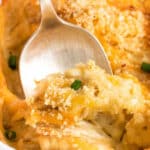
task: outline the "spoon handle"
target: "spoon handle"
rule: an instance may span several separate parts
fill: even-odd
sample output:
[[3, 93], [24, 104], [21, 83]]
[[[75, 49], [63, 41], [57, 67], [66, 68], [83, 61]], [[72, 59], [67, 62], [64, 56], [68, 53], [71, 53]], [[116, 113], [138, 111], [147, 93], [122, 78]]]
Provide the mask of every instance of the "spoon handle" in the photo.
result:
[[53, 6], [52, 1], [53, 0], [40, 0], [41, 11], [42, 17], [41, 21], [44, 22], [50, 21], [53, 22], [59, 22], [59, 20]]

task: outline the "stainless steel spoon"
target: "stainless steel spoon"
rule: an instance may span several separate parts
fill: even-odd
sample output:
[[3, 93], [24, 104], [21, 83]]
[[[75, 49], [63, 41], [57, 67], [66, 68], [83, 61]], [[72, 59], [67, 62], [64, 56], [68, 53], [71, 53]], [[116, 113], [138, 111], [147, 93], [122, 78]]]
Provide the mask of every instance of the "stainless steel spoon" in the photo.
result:
[[87, 31], [79, 27], [64, 21], [58, 17], [53, 7], [51, 0], [40, 0], [41, 10], [42, 16], [41, 23], [38, 29], [25, 46], [21, 55], [19, 67], [20, 69], [20, 75], [23, 88], [26, 97], [30, 96], [33, 94], [35, 86], [36, 86], [35, 81], [41, 79], [45, 77], [49, 74], [58, 72], [62, 72], [69, 68], [73, 67], [76, 64], [81, 62], [85, 63], [91, 59], [95, 61], [97, 65], [105, 69], [108, 73], [112, 73], [110, 65], [106, 55], [101, 44], [100, 44], [96, 38]]

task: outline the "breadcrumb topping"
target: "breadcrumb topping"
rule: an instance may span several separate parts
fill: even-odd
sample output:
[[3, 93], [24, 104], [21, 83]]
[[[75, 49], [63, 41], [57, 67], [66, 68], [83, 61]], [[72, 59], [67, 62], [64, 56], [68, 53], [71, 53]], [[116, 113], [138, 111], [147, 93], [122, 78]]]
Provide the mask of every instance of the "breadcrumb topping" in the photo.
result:
[[[60, 137], [72, 134], [75, 136], [80, 137], [81, 134], [88, 136], [90, 136], [90, 129], [89, 131], [77, 129], [77, 128], [82, 121], [86, 123], [88, 122], [92, 125], [95, 130], [103, 130], [103, 134], [111, 137], [114, 142], [119, 142], [122, 144], [135, 144], [140, 147], [149, 145], [150, 141], [147, 137], [150, 129], [146, 127], [150, 124], [149, 120], [146, 121], [147, 115], [141, 112], [148, 110], [148, 108], [150, 97], [147, 97], [148, 90], [134, 77], [130, 75], [127, 75], [123, 77], [115, 76], [117, 75], [112, 76], [108, 74], [103, 70], [95, 65], [94, 61], [90, 61], [86, 64], [78, 64], [75, 68], [68, 70], [63, 74], [54, 74], [49, 76], [45, 79], [39, 82], [36, 90], [37, 92], [35, 96], [28, 100], [28, 104], [31, 110], [31, 112], [27, 119], [29, 124], [36, 128], [40, 134], [56, 136]], [[77, 78], [81, 80], [83, 84], [81, 89], [77, 91], [71, 89], [71, 85]], [[146, 129], [144, 138], [142, 128], [140, 128], [140, 124], [145, 124], [143, 128]], [[91, 130], [96, 138], [96, 135], [100, 136], [102, 135], [97, 133]], [[131, 130], [139, 129], [132, 134], [132, 131], [129, 133], [128, 129]], [[134, 136], [137, 136], [137, 132], [139, 134], [138, 138], [134, 138]], [[128, 136], [133, 136], [133, 139], [129, 141], [130, 137]], [[41, 94], [41, 87], [44, 87], [43, 91]], [[71, 130], [73, 126], [75, 129]], [[144, 142], [137, 142], [140, 140]], [[140, 133], [142, 138], [142, 140], [140, 137]], [[74, 74], [74, 69], [76, 72]], [[85, 133], [88, 132], [88, 135]], [[148, 122], [146, 124], [144, 122]]]

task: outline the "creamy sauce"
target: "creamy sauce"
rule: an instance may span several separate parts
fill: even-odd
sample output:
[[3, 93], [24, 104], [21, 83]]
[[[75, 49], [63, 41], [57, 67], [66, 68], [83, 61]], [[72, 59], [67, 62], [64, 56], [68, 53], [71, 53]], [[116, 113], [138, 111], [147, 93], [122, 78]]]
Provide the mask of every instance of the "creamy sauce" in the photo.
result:
[[[11, 70], [8, 66], [8, 58], [11, 53], [17, 56], [18, 63], [21, 51], [25, 43], [37, 28], [40, 22], [40, 9], [37, 0], [15, 0], [15, 4], [13, 0], [5, 1], [0, 7], [0, 99], [0, 140], [20, 150], [61, 149], [84, 149], [89, 150], [102, 149], [106, 150], [113, 149], [117, 149], [130, 150], [150, 147], [149, 134], [150, 136], [149, 121], [150, 116], [149, 112], [150, 106], [149, 102], [150, 98], [150, 74], [142, 71], [141, 66], [142, 62], [150, 63], [150, 31], [149, 27], [150, 23], [150, 5], [149, 0], [141, 1], [136, 0], [130, 1], [118, 0], [114, 2], [110, 0], [79, 0], [81, 1], [73, 0], [58, 0], [54, 1], [57, 12], [62, 18], [85, 28], [97, 36], [103, 45], [108, 56], [115, 76], [109, 76], [93, 64], [87, 64], [70, 70], [63, 75], [58, 75], [49, 77], [39, 83], [36, 96], [26, 101], [21, 101], [20, 98], [24, 98], [20, 83], [18, 70]], [[76, 77], [86, 80], [85, 85], [80, 91], [72, 91], [69, 86]], [[17, 137], [14, 141], [10, 141], [5, 138], [4, 134], [7, 129], [16, 131]], [[63, 113], [56, 110], [61, 106], [58, 102], [63, 98]], [[65, 82], [65, 88], [60, 84]], [[44, 106], [49, 104], [51, 109]], [[44, 97], [38, 93], [48, 95]], [[83, 70], [88, 74], [83, 75]], [[70, 110], [65, 114], [65, 109]], [[72, 95], [66, 98], [68, 93]], [[39, 96], [41, 100], [37, 103]], [[40, 84], [47, 86], [41, 87]], [[52, 90], [45, 89], [47, 87]], [[74, 101], [72, 98], [74, 95]]]

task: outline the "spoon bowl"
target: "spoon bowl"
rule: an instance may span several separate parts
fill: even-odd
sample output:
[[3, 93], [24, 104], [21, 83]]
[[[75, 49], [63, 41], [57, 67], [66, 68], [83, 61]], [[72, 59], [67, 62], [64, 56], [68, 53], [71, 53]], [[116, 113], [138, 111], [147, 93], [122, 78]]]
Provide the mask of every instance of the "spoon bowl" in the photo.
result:
[[34, 92], [34, 90], [36, 85], [35, 81], [41, 80], [49, 74], [53, 73], [62, 72], [72, 67], [78, 63], [85, 63], [93, 59], [96, 63], [98, 65], [104, 69], [109, 73], [112, 74], [111, 68], [109, 62], [105, 53], [102, 46], [97, 39], [86, 30], [72, 24], [66, 22], [61, 19], [57, 16], [50, 0], [40, 0], [41, 7], [42, 17], [41, 23], [39, 28], [31, 38], [28, 42], [24, 48], [20, 58], [20, 75], [23, 88], [26, 97], [31, 96]]

